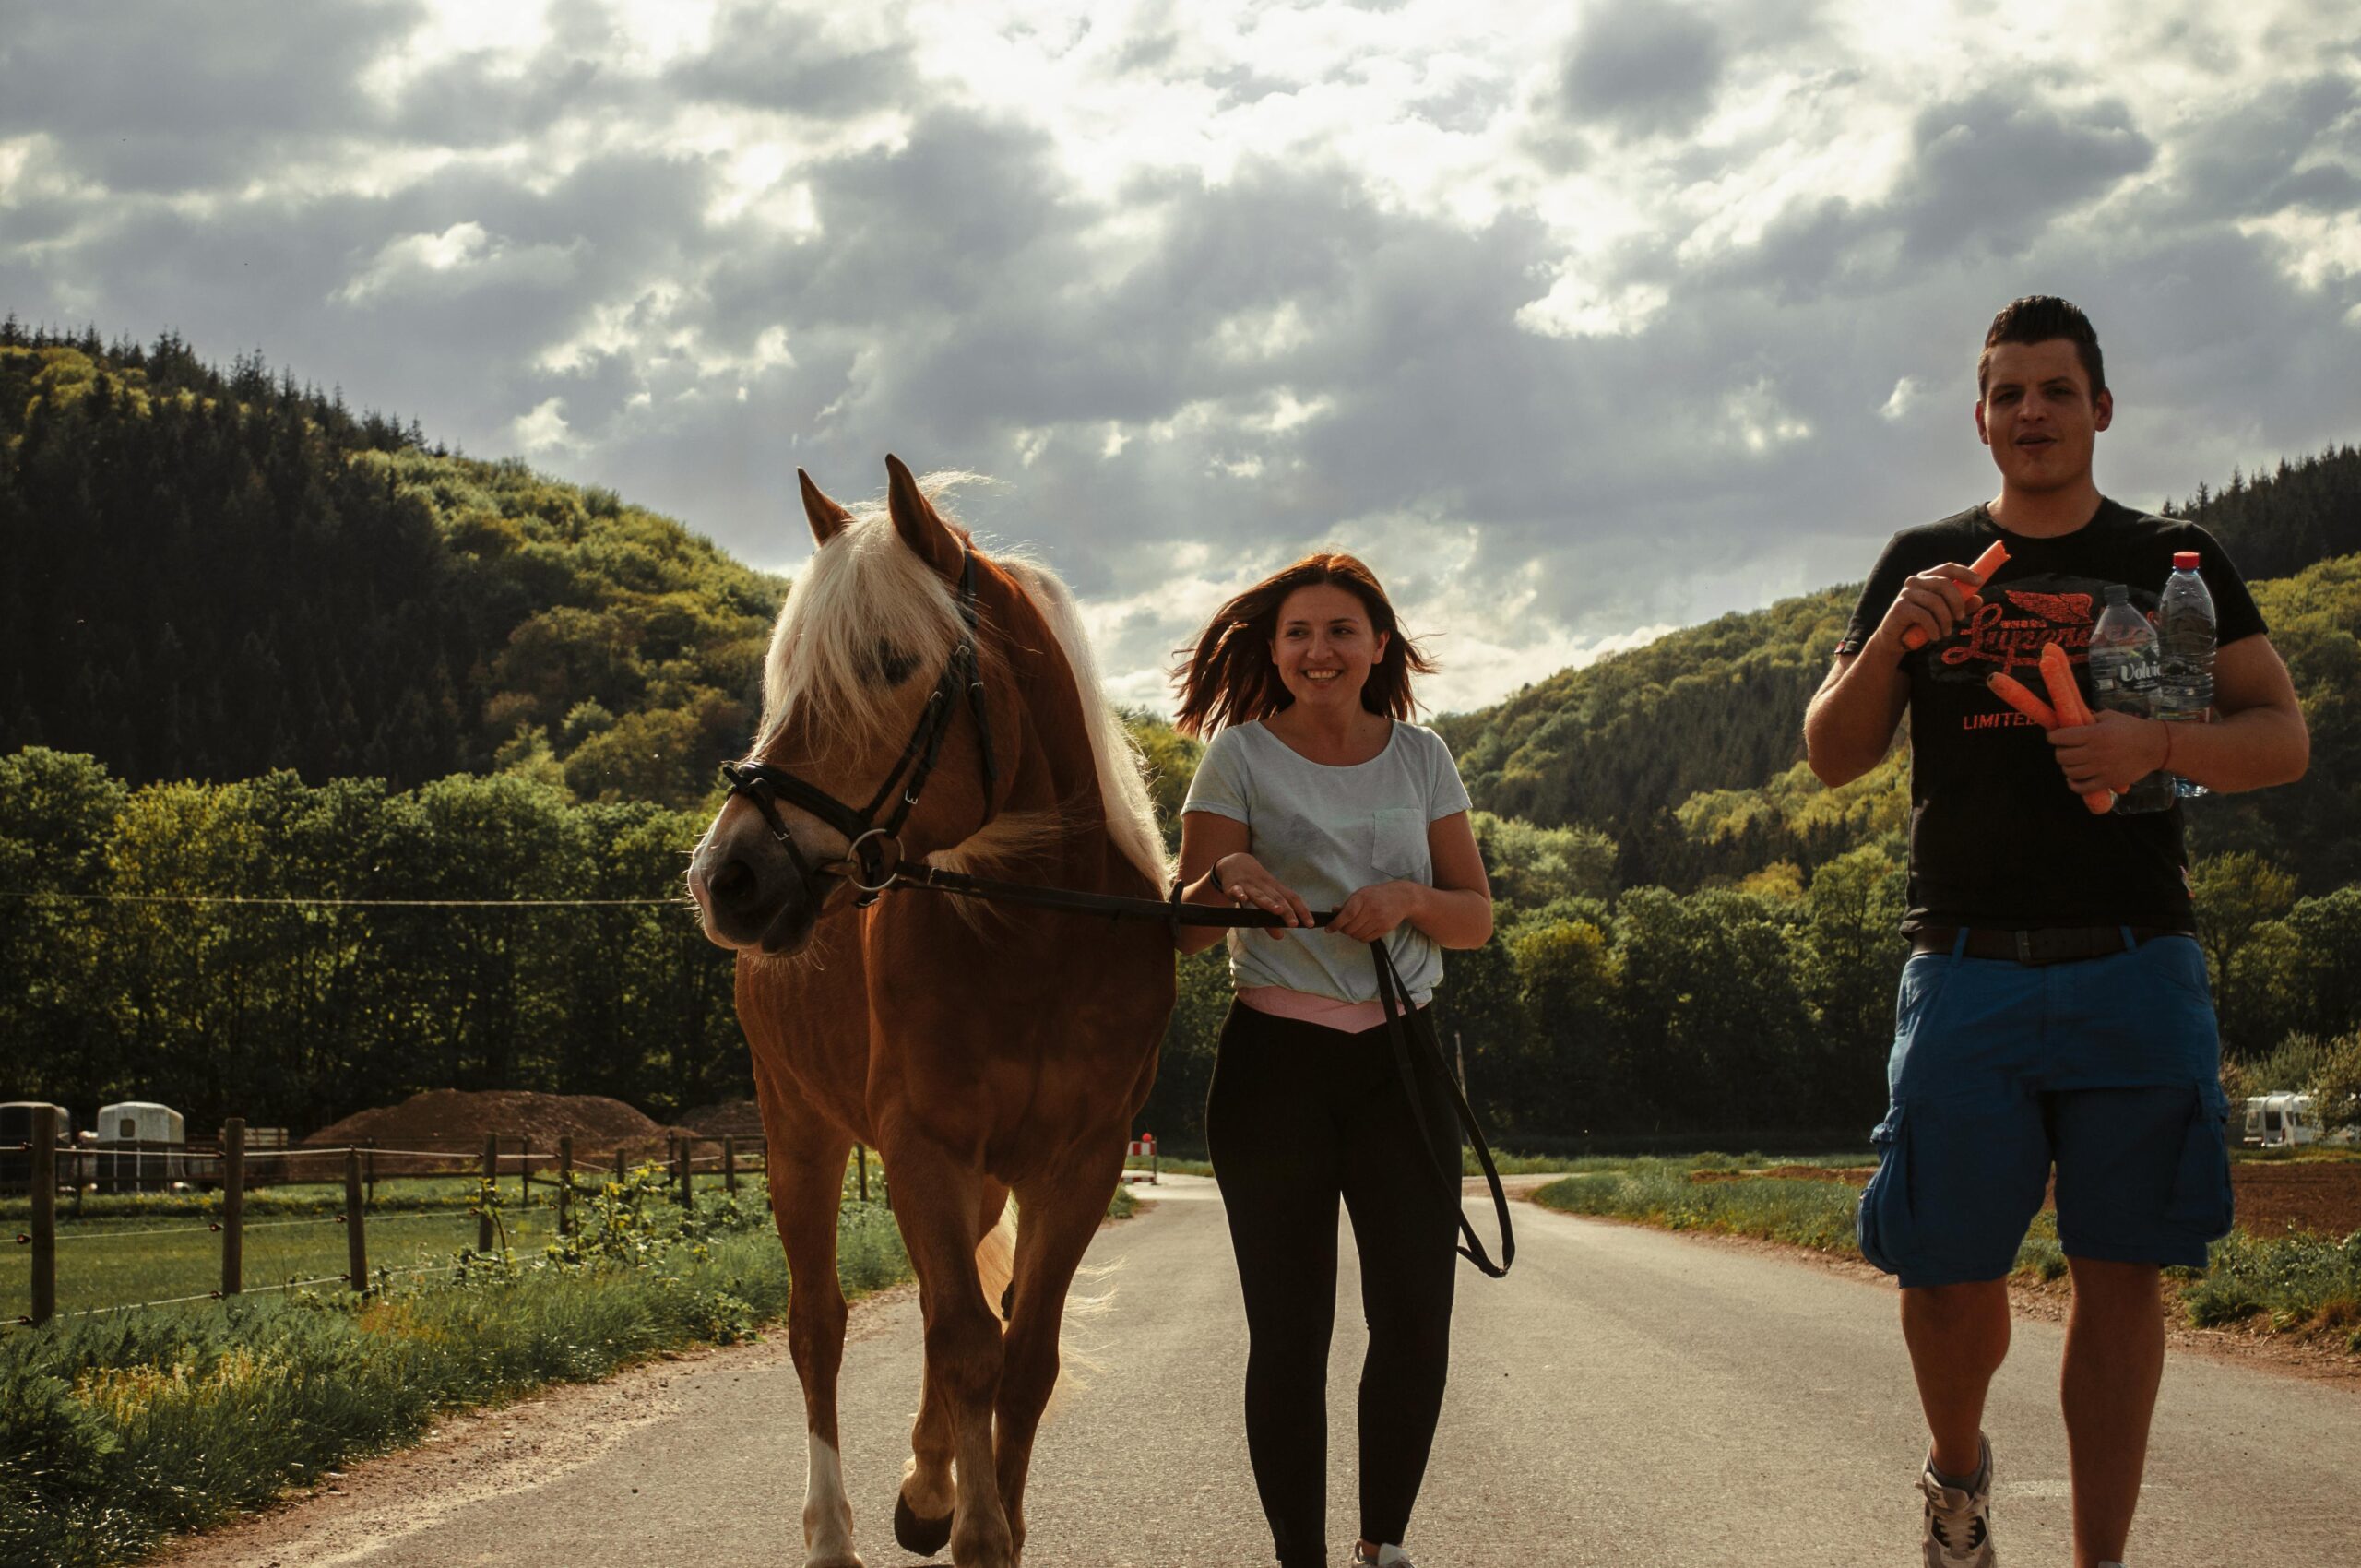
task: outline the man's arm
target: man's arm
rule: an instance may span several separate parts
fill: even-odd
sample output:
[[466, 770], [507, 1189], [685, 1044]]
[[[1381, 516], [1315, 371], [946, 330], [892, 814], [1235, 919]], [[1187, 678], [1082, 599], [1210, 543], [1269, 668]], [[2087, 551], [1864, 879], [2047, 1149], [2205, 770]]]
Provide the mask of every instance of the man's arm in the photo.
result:
[[1840, 654], [1806, 713], [1805, 737], [1809, 765], [1822, 783], [1833, 788], [1866, 774], [1884, 757], [1908, 700], [1908, 683], [1901, 669], [1906, 634], [1915, 627], [1931, 641], [1945, 638], [1982, 601], [1975, 591], [1979, 580], [1964, 565], [1949, 563], [1905, 579], [1893, 602], [1857, 655]]
[[2209, 724], [2170, 723], [2102, 711], [2091, 726], [2054, 731], [2049, 737], [2069, 782], [2079, 790], [2104, 786], [2119, 791], [2162, 766], [2220, 793], [2238, 792], [2291, 782], [2303, 776], [2308, 762], [2308, 734], [2288, 671], [2267, 636], [2257, 633], [2219, 648], [2214, 670], [2216, 721]]

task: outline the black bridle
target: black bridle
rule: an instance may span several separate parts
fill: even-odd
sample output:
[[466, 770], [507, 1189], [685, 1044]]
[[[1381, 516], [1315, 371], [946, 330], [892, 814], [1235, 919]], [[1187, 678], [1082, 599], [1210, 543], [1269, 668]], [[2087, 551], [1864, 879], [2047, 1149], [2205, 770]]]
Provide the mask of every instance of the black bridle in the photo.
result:
[[[841, 875], [857, 890], [856, 907], [872, 906], [887, 890], [918, 889], [1078, 913], [1164, 920], [1177, 935], [1180, 926], [1278, 926], [1282, 918], [1266, 910], [1226, 909], [1184, 903], [1178, 880], [1161, 900], [991, 880], [924, 864], [908, 869], [897, 836], [931, 775], [964, 692], [976, 724], [988, 822], [992, 814], [998, 778], [976, 640], [978, 623], [972, 552], [963, 552], [957, 602], [964, 628], [904, 750], [866, 807], [859, 810], [783, 769], [753, 757], [721, 768], [732, 794], [749, 800], [790, 859], [815, 904], [825, 897], [821, 876]], [[1413, 1006], [1384, 940], [1370, 942], [1390, 1045], [1420, 1139], [1448, 1187], [1447, 1203], [1464, 1240], [1457, 1250], [1489, 1277], [1504, 1277], [1516, 1253], [1507, 1201], [1492, 1157], [1464, 1093], [1445, 1065], [1430, 1021]], [[1460, 1206], [1457, 1143], [1445, 1146], [1427, 1123], [1416, 1080], [1421, 1064], [1441, 1078], [1486, 1177], [1500, 1229], [1502, 1255], [1495, 1264]], [[813, 864], [801, 853], [777, 807], [781, 799], [806, 811], [847, 837], [848, 849], [840, 860]], [[1325, 926], [1335, 911], [1319, 911], [1312, 923]]]
[[[869, 803], [859, 811], [822, 789], [756, 757], [721, 767], [732, 795], [744, 797], [755, 807], [815, 899], [821, 896], [820, 876], [842, 874], [858, 892], [857, 907], [870, 906], [895, 884], [903, 857], [898, 835], [932, 772], [963, 696], [975, 719], [987, 821], [997, 792], [997, 770], [976, 637], [979, 622], [972, 551], [963, 551], [957, 601], [963, 629], [906, 745]], [[780, 799], [804, 810], [847, 837], [848, 847], [841, 860], [813, 864], [801, 852], [777, 807]]]

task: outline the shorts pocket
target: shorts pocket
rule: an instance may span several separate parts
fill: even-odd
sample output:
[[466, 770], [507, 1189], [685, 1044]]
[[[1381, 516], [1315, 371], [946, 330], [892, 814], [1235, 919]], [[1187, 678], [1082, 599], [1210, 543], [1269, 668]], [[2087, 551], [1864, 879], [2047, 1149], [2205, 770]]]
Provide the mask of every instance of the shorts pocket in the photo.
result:
[[1880, 1166], [1862, 1193], [1857, 1214], [1857, 1237], [1863, 1257], [1883, 1272], [1899, 1275], [1911, 1253], [1914, 1230], [1910, 1190], [1910, 1149], [1905, 1108], [1896, 1104], [1871, 1134], [1880, 1153]]
[[2193, 938], [2186, 936], [2156, 936], [2142, 945], [2141, 952], [2148, 976], [2177, 989], [2210, 1006], [2213, 1004], [2209, 967], [2201, 945]]
[[1385, 809], [1372, 814], [1370, 864], [1380, 876], [1389, 879], [1425, 882], [1430, 881], [1430, 860], [1423, 812], [1415, 807]]
[[2173, 1188], [2165, 1214], [2173, 1228], [2210, 1242], [2229, 1232], [2235, 1218], [2235, 1201], [2227, 1149], [2228, 1100], [2217, 1084], [2200, 1084], [2195, 1089]]

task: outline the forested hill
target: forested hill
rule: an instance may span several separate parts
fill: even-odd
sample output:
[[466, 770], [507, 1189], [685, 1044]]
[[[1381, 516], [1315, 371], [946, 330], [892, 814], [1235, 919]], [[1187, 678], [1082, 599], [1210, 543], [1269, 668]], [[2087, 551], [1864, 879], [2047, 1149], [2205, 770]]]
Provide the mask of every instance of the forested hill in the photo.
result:
[[425, 445], [422, 434], [242, 359], [226, 374], [204, 365], [172, 336], [147, 347], [25, 332], [11, 319], [0, 333], [0, 754], [34, 743], [93, 754], [126, 780], [242, 778], [286, 766], [312, 781], [364, 774], [407, 788], [456, 772], [514, 768], [560, 778], [578, 797], [693, 802], [706, 792], [714, 761], [744, 743], [765, 640], [785, 583], [745, 567], [674, 521], [510, 463], [478, 462]]
[[[1760, 793], [1774, 786], [1791, 822], [1817, 786], [1799, 774], [1802, 712], [1823, 674], [1858, 590], [1846, 584], [1676, 632], [1644, 647], [1551, 676], [1489, 709], [1439, 719], [1478, 807], [1550, 826], [1582, 823], [1604, 829], [1621, 845], [1620, 883], [1691, 885], [1701, 877], [1761, 865], [1752, 853], [1714, 852], [1682, 819], [1681, 808], [1703, 791]], [[2331, 557], [2361, 551], [2361, 451], [2348, 445], [2209, 493], [2165, 508], [2213, 530], [2250, 580], [2288, 576]], [[1812, 802], [1804, 836], [1836, 849], [1858, 839], [1866, 802]]]

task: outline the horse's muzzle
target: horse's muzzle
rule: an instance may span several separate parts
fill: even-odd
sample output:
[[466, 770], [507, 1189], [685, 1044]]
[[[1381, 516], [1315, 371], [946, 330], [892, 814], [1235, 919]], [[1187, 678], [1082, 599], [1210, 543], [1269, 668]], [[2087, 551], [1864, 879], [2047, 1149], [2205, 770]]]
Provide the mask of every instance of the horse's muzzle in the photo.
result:
[[689, 885], [699, 905], [705, 932], [712, 942], [735, 950], [755, 949], [768, 955], [797, 953], [809, 943], [822, 905], [824, 889], [813, 888], [791, 861], [783, 854], [763, 853], [767, 845], [758, 838], [744, 845], [709, 845], [700, 849], [689, 871]]

